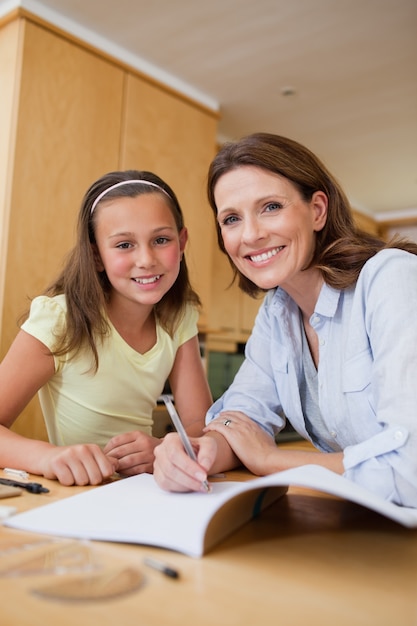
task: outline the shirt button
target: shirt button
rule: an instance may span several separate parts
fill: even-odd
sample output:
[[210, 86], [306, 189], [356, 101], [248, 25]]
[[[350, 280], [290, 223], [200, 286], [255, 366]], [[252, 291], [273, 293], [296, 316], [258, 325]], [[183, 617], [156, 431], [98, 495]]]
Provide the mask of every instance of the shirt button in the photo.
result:
[[403, 435], [404, 436], [401, 430], [397, 430], [394, 434], [394, 438], [395, 440], [399, 440], [403, 439]]
[[320, 345], [323, 346], [324, 346], [326, 342], [325, 343], [325, 339], [321, 338], [323, 339], [320, 339]]
[[335, 439], [337, 438], [337, 433], [334, 431], [330, 431], [330, 435]]

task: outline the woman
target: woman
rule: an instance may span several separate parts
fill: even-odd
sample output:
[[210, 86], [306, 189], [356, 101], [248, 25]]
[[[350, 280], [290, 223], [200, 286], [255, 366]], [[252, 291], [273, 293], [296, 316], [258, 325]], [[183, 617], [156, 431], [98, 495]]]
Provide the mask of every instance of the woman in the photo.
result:
[[[216, 217], [219, 245], [227, 253], [239, 279], [239, 286], [248, 293], [267, 292], [246, 349], [246, 358], [231, 387], [209, 410], [205, 435], [192, 441], [197, 453], [198, 465], [185, 457], [176, 439], [170, 436], [156, 452], [155, 476], [162, 487], [178, 491], [199, 489], [207, 473], [217, 472], [242, 464], [259, 476], [310, 463], [326, 467], [364, 486], [389, 501], [417, 508], [417, 325], [414, 318], [417, 305], [417, 244], [397, 240], [388, 244], [355, 228], [347, 198], [333, 177], [315, 155], [295, 141], [260, 132], [223, 147], [210, 166], [208, 182], [209, 201]], [[274, 441], [287, 419], [304, 438], [312, 442], [318, 451], [283, 451]]]

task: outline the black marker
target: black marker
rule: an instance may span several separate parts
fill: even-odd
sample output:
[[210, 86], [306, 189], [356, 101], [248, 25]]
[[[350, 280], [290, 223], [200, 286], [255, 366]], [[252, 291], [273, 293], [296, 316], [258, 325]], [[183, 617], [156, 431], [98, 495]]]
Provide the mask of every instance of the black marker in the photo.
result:
[[148, 557], [144, 559], [144, 564], [158, 571], [171, 578], [179, 578], [179, 572], [166, 564], [157, 560]]
[[44, 487], [39, 483], [31, 482], [25, 482], [27, 483], [17, 481], [10, 479], [0, 478], [0, 484], [25, 489], [29, 492], [37, 494], [44, 493], [48, 493], [50, 490]]

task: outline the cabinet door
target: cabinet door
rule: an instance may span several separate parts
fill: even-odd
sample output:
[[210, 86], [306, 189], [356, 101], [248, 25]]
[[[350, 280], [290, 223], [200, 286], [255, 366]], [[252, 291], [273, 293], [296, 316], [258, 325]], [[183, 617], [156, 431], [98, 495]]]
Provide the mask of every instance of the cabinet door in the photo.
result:
[[203, 303], [203, 310], [199, 326], [204, 327], [207, 323], [207, 314], [210, 304], [211, 271], [213, 220], [206, 198], [206, 180], [208, 167], [215, 153], [216, 141], [217, 117], [194, 104], [162, 88], [136, 76], [128, 75], [121, 161], [123, 169], [133, 168], [153, 171], [168, 183], [176, 194], [182, 207], [189, 236], [186, 251], [186, 257], [192, 282]]
[[[6, 259], [1, 352], [5, 354], [18, 329], [18, 318], [29, 305], [29, 299], [42, 291], [58, 272], [65, 255], [73, 245], [76, 221], [82, 198], [87, 188], [97, 177], [118, 166], [124, 72], [110, 63], [52, 32], [26, 21], [24, 30], [20, 72], [20, 91], [16, 89], [15, 111], [17, 116], [15, 145], [10, 147], [10, 154], [14, 154], [14, 160], [10, 203], [5, 209], [8, 215], [8, 245]], [[35, 423], [32, 418], [33, 410], [30, 406], [16, 422], [16, 431], [21, 423], [25, 434], [30, 436]]]
[[[11, 149], [14, 144], [15, 122], [15, 98], [16, 88], [19, 72], [20, 47], [23, 25], [22, 20], [16, 20], [5, 25], [0, 31], [0, 83], [1, 87], [0, 108], [0, 304], [3, 300], [4, 286], [8, 240], [9, 211], [11, 187], [11, 180], [13, 169], [13, 165], [11, 161]], [[3, 310], [0, 305], [0, 328]]]
[[217, 244], [217, 238], [213, 237], [213, 244], [212, 278], [211, 293], [211, 304], [209, 318], [209, 327], [211, 331], [230, 332], [237, 332], [239, 327], [240, 289], [239, 291], [236, 281], [232, 284], [233, 276], [233, 272], [226, 255], [219, 248]]
[[246, 294], [242, 293], [242, 296], [240, 312], [240, 331], [246, 335], [250, 335], [252, 331], [257, 313], [262, 302], [265, 294], [259, 296], [255, 299], [251, 297]]

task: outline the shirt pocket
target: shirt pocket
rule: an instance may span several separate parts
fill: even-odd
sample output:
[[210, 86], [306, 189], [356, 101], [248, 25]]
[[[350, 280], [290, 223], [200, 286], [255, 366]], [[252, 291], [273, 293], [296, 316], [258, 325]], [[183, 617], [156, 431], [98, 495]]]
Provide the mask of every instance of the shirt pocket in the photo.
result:
[[364, 350], [345, 361], [343, 377], [342, 378], [342, 392], [347, 393], [362, 392], [370, 385], [373, 362], [372, 356], [370, 350]]

